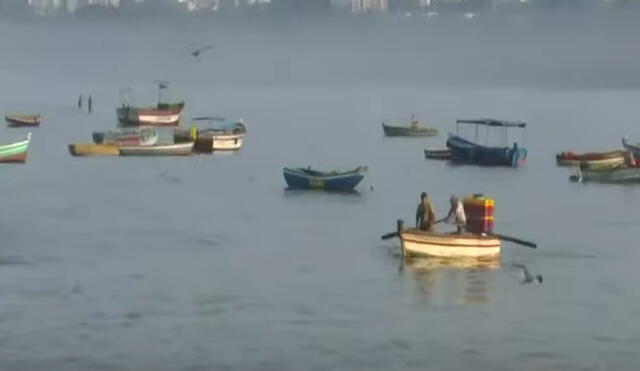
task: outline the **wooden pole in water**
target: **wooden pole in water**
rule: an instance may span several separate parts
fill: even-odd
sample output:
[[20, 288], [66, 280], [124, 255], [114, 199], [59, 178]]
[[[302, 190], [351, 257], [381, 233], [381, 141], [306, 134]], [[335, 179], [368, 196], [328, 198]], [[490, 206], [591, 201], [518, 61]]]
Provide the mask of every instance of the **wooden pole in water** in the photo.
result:
[[406, 253], [403, 239], [401, 234], [404, 229], [404, 222], [402, 219], [398, 219], [397, 222], [397, 232], [401, 242], [401, 246], [403, 257], [406, 257]]

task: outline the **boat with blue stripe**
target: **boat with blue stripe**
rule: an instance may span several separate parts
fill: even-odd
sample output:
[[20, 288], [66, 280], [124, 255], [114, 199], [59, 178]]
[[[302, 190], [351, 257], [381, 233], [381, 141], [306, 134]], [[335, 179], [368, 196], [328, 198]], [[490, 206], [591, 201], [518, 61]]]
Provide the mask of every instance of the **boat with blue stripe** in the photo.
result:
[[[491, 119], [475, 119], [473, 120], [457, 120], [457, 129], [456, 134], [450, 134], [447, 142], [447, 146], [451, 151], [451, 161], [459, 163], [474, 164], [488, 166], [504, 166], [517, 167], [525, 162], [527, 155], [527, 149], [514, 142], [511, 147], [507, 146], [509, 128], [517, 128], [526, 129], [526, 123], [522, 122], [514, 122]], [[479, 144], [480, 128], [482, 127], [486, 128], [484, 138], [488, 141], [491, 129], [503, 129], [499, 136], [503, 137], [504, 146], [492, 146]], [[473, 141], [463, 138], [459, 133], [459, 124], [470, 124], [475, 125], [475, 140]]]
[[292, 168], [284, 167], [283, 172], [284, 178], [290, 189], [316, 189], [334, 191], [349, 191], [354, 189], [362, 180], [367, 170], [367, 166], [360, 166], [352, 170], [342, 172], [338, 171], [320, 171], [309, 168]]

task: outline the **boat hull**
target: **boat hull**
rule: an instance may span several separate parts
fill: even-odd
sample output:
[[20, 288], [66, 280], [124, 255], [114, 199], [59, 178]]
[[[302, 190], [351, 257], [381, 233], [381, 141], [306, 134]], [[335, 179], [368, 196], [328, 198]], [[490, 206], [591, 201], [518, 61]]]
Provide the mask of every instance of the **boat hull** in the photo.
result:
[[455, 135], [450, 135], [447, 141], [447, 146], [451, 151], [451, 160], [458, 163], [473, 164], [488, 166], [500, 166], [517, 167], [525, 162], [527, 155], [527, 149], [519, 147], [515, 148], [501, 147], [490, 147], [479, 145]]
[[119, 151], [120, 155], [125, 156], [186, 156], [192, 154], [193, 142], [188, 143], [184, 143], [164, 145], [140, 146], [120, 146]]
[[501, 243], [500, 239], [490, 236], [466, 234], [445, 234], [425, 232], [414, 229], [411, 229], [400, 232], [400, 236], [404, 255], [408, 257], [416, 256], [446, 258], [485, 259], [490, 259], [499, 257], [501, 250]]
[[429, 150], [425, 149], [424, 152], [426, 158], [429, 159], [443, 160], [447, 160], [451, 159], [451, 150], [447, 149], [439, 150]]
[[395, 125], [390, 125], [383, 123], [382, 125], [385, 136], [394, 137], [423, 137], [438, 136], [438, 131], [436, 128], [424, 126], [418, 126], [414, 127], [410, 125], [403, 126]]
[[71, 155], [76, 156], [119, 156], [119, 149], [117, 145], [109, 144], [96, 144], [88, 143], [86, 144], [70, 144], [68, 148]]
[[315, 189], [333, 191], [351, 191], [359, 184], [364, 177], [366, 171], [366, 167], [361, 167], [352, 171], [343, 173], [338, 173], [334, 175], [316, 176], [306, 173], [301, 169], [284, 168], [283, 173], [286, 182], [289, 188], [294, 189]]
[[564, 152], [556, 155], [556, 161], [559, 166], [580, 166], [594, 169], [603, 168], [612, 168], [620, 166], [624, 164], [626, 151], [613, 151], [609, 152], [595, 153], [597, 152], [578, 154], [574, 154], [570, 152]]
[[577, 174], [570, 177], [570, 180], [574, 181], [583, 182], [617, 183], [636, 183], [640, 182], [640, 168], [615, 168], [617, 169], [605, 170], [582, 170], [578, 169]]
[[40, 125], [40, 115], [6, 115], [5, 119], [10, 127], [35, 127]]
[[27, 140], [0, 146], [0, 163], [24, 163], [27, 161], [28, 147], [30, 142], [31, 134], [29, 133]]
[[94, 132], [92, 136], [95, 144], [100, 144], [129, 145], [154, 145], [158, 139], [158, 133], [152, 129], [147, 129], [137, 130], [128, 130], [116, 132]]
[[117, 109], [117, 116], [120, 123], [126, 126], [154, 126], [158, 127], [171, 126], [175, 126], [179, 125], [182, 109], [182, 107], [175, 107], [167, 109], [144, 109], [132, 107], [121, 107]]

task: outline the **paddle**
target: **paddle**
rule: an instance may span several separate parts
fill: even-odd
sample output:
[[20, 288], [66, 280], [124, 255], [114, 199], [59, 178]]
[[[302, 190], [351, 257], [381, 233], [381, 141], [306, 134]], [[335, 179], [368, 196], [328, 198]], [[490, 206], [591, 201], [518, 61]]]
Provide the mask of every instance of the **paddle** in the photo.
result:
[[490, 235], [500, 239], [506, 241], [521, 245], [532, 248], [537, 248], [537, 244], [533, 242], [528, 241], [509, 236], [501, 234], [494, 234], [496, 233]]
[[383, 240], [387, 240], [392, 238], [399, 237], [399, 233], [397, 232], [392, 232], [385, 234], [381, 236], [382, 241]]

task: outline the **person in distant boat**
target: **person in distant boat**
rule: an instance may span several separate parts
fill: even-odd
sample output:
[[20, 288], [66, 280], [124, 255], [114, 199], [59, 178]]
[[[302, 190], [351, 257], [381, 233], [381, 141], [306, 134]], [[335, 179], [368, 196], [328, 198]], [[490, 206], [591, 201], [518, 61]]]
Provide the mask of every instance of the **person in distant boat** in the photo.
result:
[[88, 111], [91, 115], [92, 111], [92, 105], [93, 101], [92, 100], [92, 96], [89, 96], [88, 101]]
[[450, 224], [455, 224], [457, 228], [457, 233], [460, 234], [464, 233], [467, 220], [463, 205], [456, 195], [452, 195], [450, 198], [450, 208], [449, 212], [446, 217], [437, 222], [445, 221]]
[[433, 231], [433, 226], [435, 222], [435, 212], [432, 204], [428, 198], [427, 192], [422, 192], [420, 197], [421, 199], [420, 203], [417, 208], [416, 215], [416, 228], [420, 230], [429, 232]]
[[418, 122], [415, 118], [415, 116], [416, 115], [412, 114], [411, 119], [411, 127], [415, 129], [416, 128], [418, 127]]
[[81, 94], [78, 99], [78, 109], [82, 109], [82, 105], [83, 97]]

